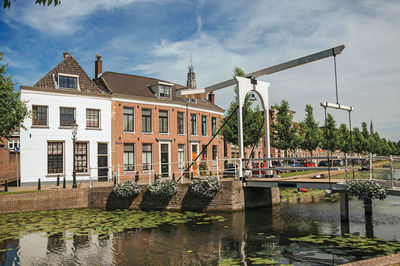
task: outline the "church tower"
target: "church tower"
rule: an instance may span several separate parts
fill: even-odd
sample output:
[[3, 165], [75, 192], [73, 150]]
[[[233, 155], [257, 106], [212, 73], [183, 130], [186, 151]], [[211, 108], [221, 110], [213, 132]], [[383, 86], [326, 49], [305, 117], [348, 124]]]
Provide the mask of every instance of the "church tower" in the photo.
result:
[[372, 119], [370, 122], [370, 136], [373, 136], [374, 133], [373, 128]]
[[196, 83], [194, 70], [194, 66], [192, 64], [192, 56], [190, 56], [190, 64], [188, 68], [189, 70], [187, 74], [187, 87], [191, 89], [193, 89], [197, 88]]

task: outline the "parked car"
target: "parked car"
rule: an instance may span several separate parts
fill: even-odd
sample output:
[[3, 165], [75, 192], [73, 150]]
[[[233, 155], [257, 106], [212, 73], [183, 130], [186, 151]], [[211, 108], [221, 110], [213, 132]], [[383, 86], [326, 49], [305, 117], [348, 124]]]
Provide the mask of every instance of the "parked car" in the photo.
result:
[[238, 165], [234, 164], [226, 164], [226, 165], [223, 172], [223, 176], [224, 178], [229, 177], [236, 177], [238, 172]]
[[359, 170], [364, 171], [369, 171], [370, 169], [370, 165], [369, 161], [363, 161], [361, 167], [361, 169]]
[[[330, 160], [330, 166], [333, 167], [338, 167], [342, 166], [342, 161], [340, 160]], [[328, 164], [328, 160], [322, 160], [318, 163], [318, 167], [328, 167], [329, 163]]]
[[[304, 166], [301, 161], [297, 160], [289, 160], [285, 161], [285, 164], [289, 167], [304, 167]], [[296, 170], [291, 170], [294, 171], [298, 171]]]
[[[252, 168], [253, 168], [252, 173], [253, 176], [261, 176], [265, 177], [269, 176], [268, 173], [269, 171], [271, 174], [271, 178], [273, 175], [274, 171], [270, 170], [263, 170], [263, 168], [267, 168], [267, 163], [265, 162], [256, 162], [258, 163], [253, 163]], [[259, 168], [260, 168], [260, 170], [256, 170]]]
[[302, 160], [302, 165], [305, 167], [315, 167], [315, 163], [310, 159], [304, 159], [306, 160]]
[[[283, 161], [278, 161], [274, 160], [270, 163], [272, 163], [272, 167], [282, 167], [284, 166], [282, 162]], [[278, 174], [282, 172], [281, 170], [273, 170]]]

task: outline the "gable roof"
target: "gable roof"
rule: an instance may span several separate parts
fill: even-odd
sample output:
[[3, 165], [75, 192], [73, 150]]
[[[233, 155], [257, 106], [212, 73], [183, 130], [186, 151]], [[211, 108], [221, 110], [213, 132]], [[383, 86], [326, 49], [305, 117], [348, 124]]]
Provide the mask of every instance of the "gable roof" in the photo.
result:
[[[149, 87], [149, 86], [158, 82], [173, 83], [171, 82], [154, 78], [120, 73], [112, 72], [108, 71], [103, 73], [101, 77], [94, 80], [97, 85], [104, 90], [109, 91], [113, 94], [120, 94], [124, 95], [131, 96], [147, 97], [151, 99], [158, 99], [153, 93]], [[190, 103], [191, 106], [196, 106], [219, 112], [223, 112], [224, 110], [212, 103], [207, 100], [197, 100], [197, 103]], [[176, 90], [179, 89], [186, 88], [185, 86], [174, 84], [171, 91], [171, 100], [164, 100], [168, 102], [168, 101], [183, 104], [188, 104], [183, 97], [176, 97]]]
[[51, 89], [56, 89], [54, 81], [53, 75], [59, 73], [77, 75], [79, 76], [79, 86], [81, 91], [84, 92], [100, 93], [101, 91], [87, 74], [84, 70], [72, 55], [68, 54], [60, 63], [47, 73], [47, 74], [34, 84], [34, 87], [46, 88]]

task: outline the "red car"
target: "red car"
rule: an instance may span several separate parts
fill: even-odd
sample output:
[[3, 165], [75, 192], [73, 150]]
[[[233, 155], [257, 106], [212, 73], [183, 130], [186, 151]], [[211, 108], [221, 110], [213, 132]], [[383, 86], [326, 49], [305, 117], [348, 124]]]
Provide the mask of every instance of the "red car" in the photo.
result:
[[303, 166], [306, 167], [315, 167], [315, 163], [313, 162], [311, 161], [313, 160], [307, 159], [306, 159], [302, 161]]
[[268, 171], [270, 171], [272, 174], [273, 176], [273, 170], [257, 170], [257, 168], [267, 168], [266, 162], [257, 162], [252, 164], [252, 169], [253, 167], [252, 174], [254, 176], [267, 176]]

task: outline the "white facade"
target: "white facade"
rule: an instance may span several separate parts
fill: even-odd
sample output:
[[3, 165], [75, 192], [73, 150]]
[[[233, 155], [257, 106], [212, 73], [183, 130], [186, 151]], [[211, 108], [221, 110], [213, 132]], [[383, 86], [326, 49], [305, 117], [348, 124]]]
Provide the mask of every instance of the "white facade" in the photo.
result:
[[[65, 176], [67, 181], [72, 181], [73, 163], [73, 150], [72, 131], [71, 127], [64, 127], [60, 126], [60, 107], [75, 108], [75, 119], [78, 126], [77, 138], [76, 142], [87, 142], [87, 160], [88, 168], [87, 173], [77, 173], [77, 181], [84, 180], [89, 180], [90, 176], [95, 180], [98, 175], [98, 143], [107, 144], [107, 166], [111, 167], [111, 95], [83, 93], [74, 91], [58, 90], [48, 90], [37, 88], [31, 88], [23, 87], [21, 90], [21, 100], [27, 102], [28, 109], [32, 111], [32, 106], [47, 106], [47, 126], [38, 126], [32, 125], [32, 117], [25, 119], [23, 124], [27, 130], [21, 128], [20, 132], [21, 162], [21, 184], [28, 184], [37, 183], [39, 177], [42, 182], [55, 182], [58, 174], [61, 180]], [[49, 173], [48, 164], [48, 142], [63, 142], [63, 169], [62, 173]], [[87, 128], [87, 109], [99, 110], [99, 122], [100, 124], [98, 128]], [[112, 171], [108, 171], [109, 178]]]

